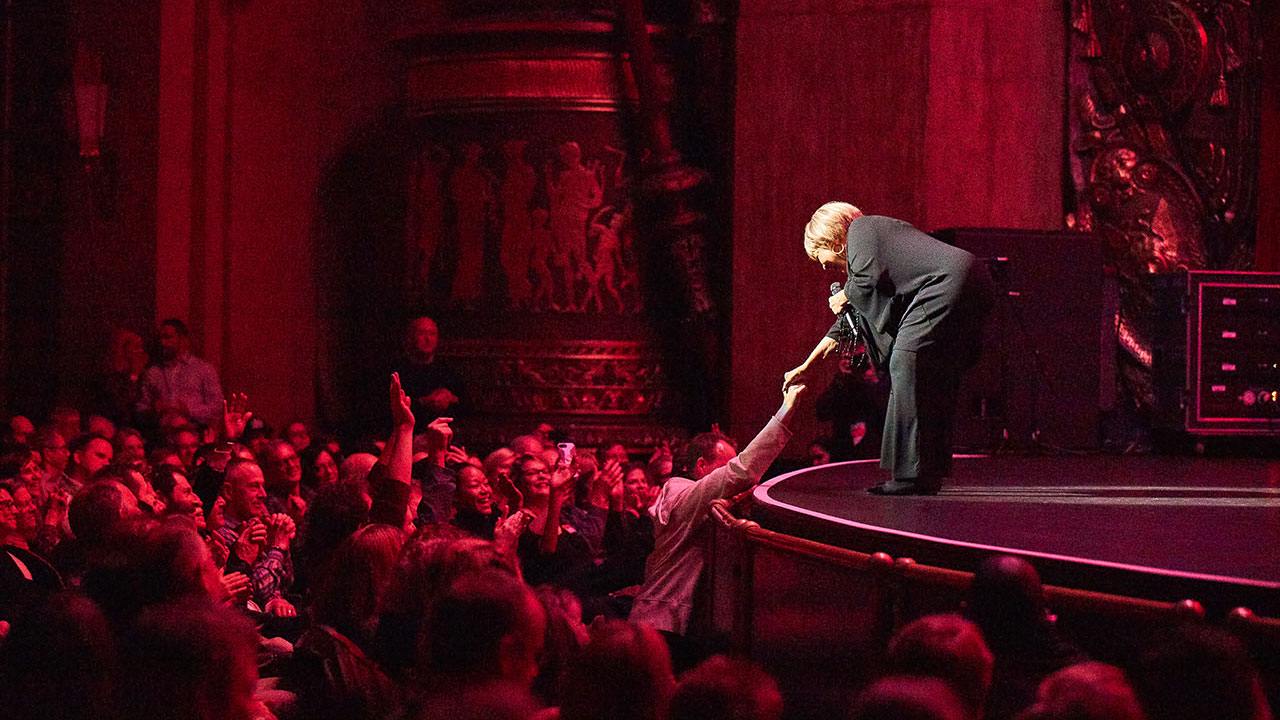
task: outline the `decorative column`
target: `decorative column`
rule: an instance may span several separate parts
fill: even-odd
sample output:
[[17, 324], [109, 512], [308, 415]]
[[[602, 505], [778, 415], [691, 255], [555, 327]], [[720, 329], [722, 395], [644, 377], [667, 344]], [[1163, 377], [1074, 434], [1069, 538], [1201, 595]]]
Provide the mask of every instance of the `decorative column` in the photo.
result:
[[[567, 430], [584, 446], [616, 440], [638, 450], [679, 432], [685, 402], [673, 379], [682, 360], [665, 351], [674, 329], [656, 301], [681, 289], [652, 286], [652, 264], [662, 262], [661, 249], [635, 223], [640, 152], [634, 127], [638, 97], [629, 64], [621, 60], [613, 22], [487, 18], [461, 13], [451, 22], [404, 35], [401, 44], [409, 59], [405, 83], [408, 159], [404, 181], [405, 217], [395, 279], [403, 289], [405, 317], [424, 312], [435, 317], [442, 330], [441, 355], [465, 376], [477, 409], [461, 433], [478, 448], [506, 441], [544, 421]], [[670, 69], [655, 62], [661, 101], [669, 97]]]

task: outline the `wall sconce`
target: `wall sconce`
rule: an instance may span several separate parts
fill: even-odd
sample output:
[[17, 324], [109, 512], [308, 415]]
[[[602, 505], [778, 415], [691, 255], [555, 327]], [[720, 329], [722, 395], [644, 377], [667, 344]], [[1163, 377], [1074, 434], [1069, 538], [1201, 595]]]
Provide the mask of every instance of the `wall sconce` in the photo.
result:
[[78, 44], [76, 57], [73, 69], [73, 95], [75, 118], [75, 132], [79, 145], [79, 153], [88, 182], [89, 201], [92, 207], [91, 213], [102, 218], [110, 218], [114, 213], [115, 176], [114, 157], [102, 149], [102, 142], [105, 130], [105, 113], [108, 96], [108, 87], [102, 80], [101, 57], [87, 49], [83, 42]]
[[81, 156], [85, 161], [88, 170], [92, 158], [97, 158], [100, 154], [100, 145], [105, 124], [105, 111], [109, 87], [101, 79], [101, 60], [97, 55], [90, 53], [83, 43], [79, 43], [73, 71], [74, 97], [77, 129]]

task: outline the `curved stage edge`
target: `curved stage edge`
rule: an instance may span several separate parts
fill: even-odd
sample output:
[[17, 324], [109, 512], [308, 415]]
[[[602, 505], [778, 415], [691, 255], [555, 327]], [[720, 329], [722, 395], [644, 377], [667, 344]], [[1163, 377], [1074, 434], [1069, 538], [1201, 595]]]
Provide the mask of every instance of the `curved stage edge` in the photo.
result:
[[994, 552], [1024, 556], [1036, 566], [1045, 584], [1167, 602], [1189, 599], [1200, 602], [1212, 618], [1241, 606], [1275, 618], [1280, 610], [1280, 460], [1094, 455], [1088, 456], [956, 456], [952, 480], [934, 497], [876, 497], [865, 490], [885, 478], [874, 459], [807, 468], [782, 475], [756, 488], [750, 518], [765, 529], [863, 553], [882, 553], [932, 566], [969, 572]]

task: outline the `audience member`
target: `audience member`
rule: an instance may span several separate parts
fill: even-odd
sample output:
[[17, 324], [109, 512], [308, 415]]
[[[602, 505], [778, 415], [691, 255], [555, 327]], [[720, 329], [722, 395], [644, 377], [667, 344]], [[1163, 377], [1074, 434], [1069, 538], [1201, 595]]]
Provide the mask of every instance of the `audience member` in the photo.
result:
[[14, 415], [9, 419], [5, 441], [13, 445], [26, 445], [31, 435], [36, 430], [33, 424], [27, 417], [20, 415]]
[[309, 431], [305, 423], [296, 420], [286, 425], [282, 438], [289, 443], [299, 454], [311, 445], [311, 439]]
[[112, 441], [115, 461], [119, 463], [133, 468], [145, 473], [150, 469], [147, 462], [145, 444], [141, 433], [134, 428], [124, 427], [118, 430]]
[[110, 479], [119, 482], [127, 487], [137, 500], [139, 509], [145, 514], [152, 515], [157, 515], [165, 512], [165, 504], [162, 498], [157, 494], [149, 480], [138, 470], [119, 464], [112, 464], [94, 474], [93, 481]]
[[374, 524], [363, 526], [340, 545], [321, 569], [313, 597], [312, 609], [314, 622], [330, 627], [364, 649], [371, 646], [378, 615], [383, 608], [383, 598], [390, 586], [400, 552], [405, 540], [399, 528], [386, 525]]
[[302, 468], [301, 485], [313, 494], [325, 487], [335, 484], [339, 481], [338, 465], [333, 456], [324, 446], [314, 442], [298, 453]]
[[50, 425], [65, 439], [69, 441], [83, 434], [83, 427], [79, 410], [73, 407], [63, 406], [55, 406], [50, 415]]
[[775, 681], [763, 668], [745, 660], [718, 655], [704, 662], [681, 677], [671, 702], [670, 720], [781, 720], [783, 709], [783, 699]]
[[91, 435], [82, 435], [73, 440], [69, 446], [71, 461], [68, 467], [66, 479], [63, 485], [52, 490], [62, 489], [73, 494], [90, 481], [95, 473], [109, 465], [112, 461], [114, 453], [111, 443], [105, 438]]
[[1007, 720], [1034, 701], [1039, 683], [1053, 671], [1087, 660], [1083, 652], [1061, 638], [1045, 602], [1039, 576], [1030, 563], [1016, 556], [996, 555], [984, 560], [975, 572], [965, 613], [977, 625], [994, 657], [992, 684], [986, 710], [987, 720]]
[[546, 616], [543, 650], [540, 658], [538, 674], [533, 681], [532, 690], [545, 705], [552, 707], [560, 705], [560, 692], [565, 673], [571, 660], [576, 657], [589, 640], [588, 631], [582, 620], [583, 608], [581, 601], [570, 591], [543, 584], [533, 591]]
[[[264, 612], [283, 617], [296, 617], [296, 607], [284, 597], [293, 580], [293, 567], [291, 546], [296, 530], [295, 522], [285, 513], [269, 514], [266, 504], [266, 491], [261, 468], [251, 460], [234, 459], [227, 464], [224, 492], [227, 501], [224, 510], [224, 525], [217, 531], [226, 546], [233, 549], [229, 569], [245, 571], [252, 579], [253, 599]], [[246, 543], [239, 541], [245, 532], [256, 541]]]
[[188, 471], [194, 470], [194, 466], [196, 453], [200, 445], [200, 439], [195, 430], [189, 425], [185, 424], [176, 428], [168, 435], [169, 445], [177, 455], [182, 467]]
[[[644, 585], [630, 613], [633, 621], [646, 623], [673, 636], [683, 636], [689, 633], [695, 589], [704, 569], [704, 538], [710, 504], [714, 500], [733, 496], [757, 484], [791, 437], [786, 424], [794, 413], [796, 401], [805, 387], [792, 385], [784, 394], [781, 407], [739, 456], [731, 440], [717, 431], [702, 434], [692, 439], [683, 451], [679, 469], [686, 477], [672, 477], [665, 484], [649, 512], [655, 523], [655, 548], [647, 562]], [[676, 664], [680, 668], [692, 658], [683, 656]]]
[[108, 439], [110, 441], [115, 435], [117, 431], [117, 427], [112, 420], [104, 416], [95, 414], [88, 417], [87, 422], [87, 434], [94, 435]]
[[545, 633], [545, 614], [530, 588], [509, 573], [498, 570], [476, 570], [457, 579], [429, 606], [423, 637], [422, 668], [429, 673], [441, 691], [476, 682], [503, 680], [528, 688], [538, 672], [538, 658], [542, 651]]
[[403, 388], [412, 400], [412, 411], [427, 423], [439, 416], [466, 417], [471, 408], [466, 389], [459, 375], [435, 356], [439, 341], [439, 330], [433, 319], [424, 316], [416, 318], [407, 325], [403, 341], [404, 357], [396, 369], [401, 377]]
[[1241, 644], [1233, 637], [1221, 631], [1199, 625], [1189, 624], [1158, 635], [1139, 657], [1137, 663], [1130, 670], [1130, 679], [1149, 720], [1269, 720], [1271, 716], [1256, 670]]
[[274, 716], [255, 697], [258, 674], [256, 659], [257, 637], [251, 624], [232, 612], [205, 602], [190, 601], [157, 606], [145, 611], [121, 642], [122, 682], [121, 707], [124, 720], [265, 720]]
[[100, 545], [119, 528], [121, 521], [140, 514], [136, 497], [122, 483], [112, 480], [104, 480], [86, 486], [72, 498], [68, 514], [70, 526], [76, 540], [91, 546]]
[[922, 617], [906, 625], [891, 640], [888, 650], [888, 659], [893, 671], [900, 674], [935, 677], [947, 682], [965, 707], [965, 717], [974, 720], [982, 717], [992, 675], [993, 658], [985, 643], [978, 626], [956, 614], [941, 614]]
[[268, 496], [266, 501], [268, 509], [274, 513], [286, 513], [298, 523], [302, 522], [306, 512], [312, 491], [301, 486], [302, 468], [300, 458], [292, 445], [285, 440], [273, 440], [268, 442], [265, 450], [259, 461], [264, 473], [265, 485]]
[[589, 627], [589, 640], [579, 654], [571, 660], [564, 678], [560, 716], [561, 720], [665, 720], [675, 686], [670, 657], [662, 636], [654, 628], [618, 620], [597, 620]]
[[152, 476], [151, 485], [162, 501], [164, 514], [174, 516], [189, 518], [198, 531], [206, 530], [207, 524], [202, 499], [195, 493], [185, 473], [171, 466], [163, 466], [156, 469]]
[[113, 331], [97, 389], [99, 411], [117, 422], [127, 425], [133, 422], [136, 409], [142, 400], [142, 378], [149, 360], [142, 338], [137, 334], [128, 330], [118, 328]]
[[562, 509], [572, 496], [574, 475], [572, 467], [566, 463], [557, 463], [552, 470], [538, 457], [531, 455], [520, 456], [512, 469], [513, 481], [523, 497], [524, 505], [522, 509], [529, 514], [530, 522], [519, 540], [519, 558], [527, 581], [532, 585], [550, 582], [573, 588], [577, 585], [577, 576], [582, 569], [592, 564], [590, 548], [577, 531], [562, 524]]
[[1145, 720], [1145, 716], [1132, 689], [1121, 671], [1117, 667], [1095, 662], [1086, 662], [1062, 669], [1048, 676], [1039, 686], [1036, 703], [1017, 716], [1018, 720]]
[[153, 414], [157, 422], [167, 415], [174, 414], [210, 427], [222, 419], [224, 397], [216, 369], [207, 361], [194, 355], [187, 327], [183, 321], [169, 317], [159, 324], [158, 335], [162, 362], [148, 368], [143, 375], [142, 396], [136, 409], [140, 412]]
[[500, 511], [507, 512], [517, 509], [522, 505], [522, 501], [511, 480], [511, 469], [518, 455], [509, 447], [504, 446], [495, 450], [484, 459], [483, 468], [495, 501]]
[[936, 677], [916, 676], [892, 676], [877, 681], [863, 691], [847, 716], [847, 720], [964, 720], [969, 717], [963, 704], [949, 685]]
[[0, 455], [0, 480], [12, 480], [17, 482], [27, 489], [38, 506], [43, 506], [45, 499], [43, 492], [40, 453], [25, 449], [20, 449]]
[[501, 555], [494, 543], [467, 537], [460, 531], [450, 526], [439, 525], [423, 527], [402, 549], [376, 632], [373, 656], [393, 677], [404, 678], [410, 674], [414, 665], [427, 611], [439, 595], [456, 580], [469, 573], [483, 569], [501, 570], [518, 579], [518, 574], [511, 558]]
[[71, 483], [65, 472], [70, 460], [70, 453], [65, 439], [55, 428], [47, 427], [39, 430], [31, 436], [31, 449], [40, 453], [41, 459], [42, 495], [47, 500], [54, 490], [63, 489]]
[[8, 720], [123, 720], [116, 700], [119, 675], [115, 642], [110, 628], [102, 612], [92, 601], [73, 593], [58, 593], [33, 606], [12, 623], [12, 631], [0, 646], [0, 707]]
[[148, 608], [162, 604], [192, 600], [217, 604], [226, 599], [227, 590], [207, 546], [187, 518], [170, 518], [163, 521], [135, 516], [120, 523], [92, 554], [84, 576], [83, 589], [103, 610], [113, 625], [119, 628], [126, 627]]
[[483, 471], [470, 465], [460, 467], [454, 499], [455, 503], [452, 524], [474, 536], [493, 541], [495, 528], [500, 516], [492, 501], [492, 493], [488, 479]]
[[11, 622], [26, 608], [46, 601], [48, 594], [61, 587], [61, 581], [57, 574], [45, 560], [30, 550], [22, 527], [30, 522], [23, 516], [36, 514], [24, 487], [9, 483], [0, 483], [0, 620]]

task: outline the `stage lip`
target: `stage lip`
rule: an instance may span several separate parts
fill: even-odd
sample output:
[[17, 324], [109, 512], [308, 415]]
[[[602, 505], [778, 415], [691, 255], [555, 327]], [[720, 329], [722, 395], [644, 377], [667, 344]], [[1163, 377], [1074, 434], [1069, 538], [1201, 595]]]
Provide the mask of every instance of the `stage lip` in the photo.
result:
[[[759, 502], [801, 515], [860, 530], [946, 546], [1062, 562], [1174, 578], [1235, 585], [1267, 590], [1280, 590], [1280, 584], [1229, 576], [1190, 572], [1066, 555], [945, 538], [852, 521], [781, 501], [770, 497], [769, 490], [776, 484], [809, 471], [812, 467], [806, 467], [776, 477], [757, 486], [752, 495]], [[831, 463], [821, 467], [850, 466], [879, 462], [875, 459]], [[986, 455], [954, 455], [955, 459], [976, 459], [990, 457]], [[908, 501], [912, 498], [901, 498]]]

